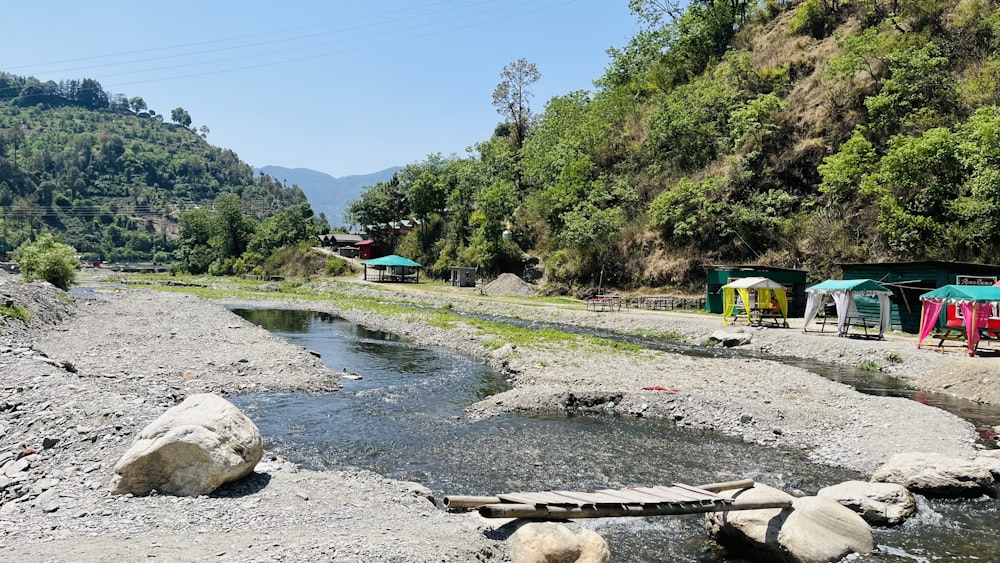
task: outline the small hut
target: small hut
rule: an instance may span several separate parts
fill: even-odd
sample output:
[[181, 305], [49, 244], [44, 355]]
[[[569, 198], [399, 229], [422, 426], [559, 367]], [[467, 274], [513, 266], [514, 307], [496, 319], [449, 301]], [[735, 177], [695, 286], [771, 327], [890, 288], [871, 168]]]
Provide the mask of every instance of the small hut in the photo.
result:
[[477, 268], [473, 267], [459, 267], [451, 267], [451, 285], [459, 287], [475, 287], [476, 283], [476, 276]]

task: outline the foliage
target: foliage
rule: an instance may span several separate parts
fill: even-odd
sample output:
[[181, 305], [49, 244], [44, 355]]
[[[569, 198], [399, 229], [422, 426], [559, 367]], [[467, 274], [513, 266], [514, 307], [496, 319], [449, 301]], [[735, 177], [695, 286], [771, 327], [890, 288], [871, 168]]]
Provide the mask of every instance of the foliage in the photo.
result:
[[[355, 210], [385, 224], [411, 217], [428, 217], [423, 237], [412, 232], [394, 243], [441, 273], [450, 265], [477, 265], [491, 272], [524, 270], [522, 251], [543, 261], [548, 281], [568, 286], [592, 283], [600, 276], [623, 287], [647, 283], [695, 283], [705, 261], [733, 262], [758, 261], [780, 266], [809, 268], [820, 275], [838, 275], [837, 262], [940, 258], [1000, 261], [1000, 115], [999, 62], [1000, 16], [996, 7], [986, 0], [840, 1], [804, 0], [790, 17], [780, 15], [787, 7], [772, 3], [762, 12], [741, 1], [698, 0], [685, 6], [671, 0], [630, 0], [640, 30], [622, 47], [609, 49], [610, 63], [592, 91], [576, 91], [555, 97], [524, 126], [507, 119], [463, 159], [430, 157], [387, 185], [371, 187]], [[790, 31], [837, 39], [799, 42], [795, 49], [781, 49], [788, 30], [768, 20], [778, 17], [790, 19]]]
[[186, 128], [169, 125], [138, 96], [111, 95], [103, 91], [98, 82], [87, 79], [52, 83], [0, 73], [0, 221], [6, 244], [13, 248], [45, 229], [56, 233], [76, 247], [87, 260], [138, 261], [174, 253], [178, 248], [178, 218], [184, 211], [211, 204], [222, 192], [238, 195], [245, 213], [259, 220], [286, 207], [305, 203], [305, 196], [297, 187], [287, 188], [268, 176], [253, 177], [252, 169], [230, 150], [208, 145], [202, 137]]
[[830, 6], [823, 0], [805, 0], [796, 8], [793, 16], [789, 23], [789, 29], [793, 34], [809, 35], [818, 39], [825, 37], [833, 19], [833, 14]]
[[30, 311], [29, 311], [20, 304], [11, 302], [10, 304], [4, 303], [0, 303], [0, 316], [19, 320], [25, 323], [30, 322], [33, 316]]
[[13, 257], [20, 267], [25, 281], [44, 280], [61, 289], [66, 290], [73, 284], [80, 263], [76, 256], [76, 251], [73, 247], [57, 241], [51, 233], [46, 232], [38, 235], [35, 241], [22, 243], [15, 251]]

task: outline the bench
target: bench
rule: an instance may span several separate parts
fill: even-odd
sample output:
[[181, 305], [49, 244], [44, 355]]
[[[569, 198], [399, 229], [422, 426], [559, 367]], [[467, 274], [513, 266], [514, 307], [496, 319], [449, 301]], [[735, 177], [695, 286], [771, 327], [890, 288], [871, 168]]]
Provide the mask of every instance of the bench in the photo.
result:
[[844, 329], [840, 336], [849, 336], [850, 327], [857, 327], [863, 330], [865, 338], [883, 338], [879, 331], [874, 334], [869, 333], [869, 329], [873, 329], [877, 331], [880, 329], [880, 319], [865, 315], [859, 314], [860, 315], [846, 317], [845, 322]]

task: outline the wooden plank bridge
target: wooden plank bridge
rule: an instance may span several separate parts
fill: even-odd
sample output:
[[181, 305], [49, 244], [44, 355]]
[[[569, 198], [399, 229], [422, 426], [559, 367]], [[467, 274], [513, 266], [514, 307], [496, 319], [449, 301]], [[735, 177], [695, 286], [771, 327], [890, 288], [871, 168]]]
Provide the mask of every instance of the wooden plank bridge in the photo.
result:
[[698, 513], [790, 507], [791, 501], [773, 501], [749, 502], [722, 496], [716, 493], [725, 490], [752, 488], [754, 483], [751, 479], [731, 482], [693, 486], [677, 483], [670, 486], [636, 487], [621, 489], [606, 489], [593, 492], [557, 491], [509, 493], [492, 496], [445, 496], [444, 503], [448, 509], [476, 508], [483, 517], [494, 518], [560, 519], [693, 514]]

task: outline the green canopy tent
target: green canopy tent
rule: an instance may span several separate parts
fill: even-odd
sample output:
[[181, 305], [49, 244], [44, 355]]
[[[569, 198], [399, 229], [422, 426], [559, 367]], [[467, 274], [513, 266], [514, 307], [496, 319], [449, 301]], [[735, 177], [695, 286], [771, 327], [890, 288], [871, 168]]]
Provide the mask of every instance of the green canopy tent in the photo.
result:
[[827, 280], [819, 284], [811, 286], [805, 290], [808, 295], [803, 324], [803, 332], [815, 317], [821, 307], [831, 300], [835, 303], [838, 317], [838, 335], [845, 335], [850, 324], [850, 320], [862, 316], [858, 313], [855, 296], [878, 297], [880, 314], [879, 325], [879, 337], [882, 337], [890, 322], [890, 290], [870, 279], [856, 279], [854, 280]]
[[375, 281], [392, 281], [403, 282], [410, 281], [419, 282], [419, 270], [422, 266], [421, 264], [403, 257], [396, 255], [390, 255], [382, 257], [363, 261], [364, 271], [363, 280], [369, 280], [368, 275], [368, 270], [370, 266], [377, 274]]
[[961, 312], [966, 331], [966, 341], [969, 355], [974, 355], [980, 339], [980, 330], [986, 328], [994, 312], [994, 307], [1000, 305], [1000, 286], [956, 285], [946, 285], [920, 296], [922, 303], [921, 326], [917, 345], [918, 349], [924, 340], [935, 328], [941, 310], [946, 304], [955, 305]]

